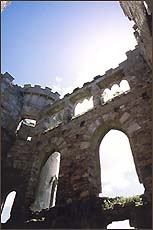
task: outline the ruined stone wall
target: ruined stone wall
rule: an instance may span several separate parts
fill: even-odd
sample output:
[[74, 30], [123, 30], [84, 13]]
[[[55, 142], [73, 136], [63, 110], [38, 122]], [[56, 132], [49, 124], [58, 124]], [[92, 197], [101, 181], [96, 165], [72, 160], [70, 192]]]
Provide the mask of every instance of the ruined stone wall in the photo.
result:
[[[66, 96], [62, 99], [47, 107], [38, 117], [38, 121], [36, 127], [32, 128], [33, 137], [31, 141], [27, 141], [26, 136], [22, 135], [18, 135], [15, 143], [9, 152], [5, 163], [8, 167], [8, 171], [12, 170], [17, 181], [22, 181], [22, 183], [14, 183], [12, 186], [18, 193], [12, 212], [14, 216], [21, 215], [22, 211], [31, 208], [35, 200], [39, 184], [41, 169], [50, 155], [56, 151], [60, 152], [61, 156], [57, 195], [55, 210], [60, 210], [61, 205], [72, 205], [76, 202], [83, 202], [89, 199], [95, 199], [101, 191], [101, 182], [100, 173], [99, 146], [106, 133], [111, 129], [117, 129], [122, 131], [128, 136], [131, 146], [134, 160], [139, 180], [145, 186], [145, 196], [149, 203], [151, 200], [151, 186], [152, 182], [151, 171], [151, 112], [151, 70], [137, 48], [135, 50], [127, 52], [127, 59], [123, 62], [115, 69], [110, 69], [102, 76], [96, 76], [92, 82], [85, 83], [83, 87], [75, 89], [72, 94]], [[101, 96], [104, 90], [111, 87], [115, 83], [119, 84], [123, 79], [128, 81], [131, 89], [127, 92], [115, 97], [110, 101], [104, 102]], [[74, 108], [76, 104], [85, 98], [93, 95], [94, 108], [79, 116], [74, 117]], [[63, 120], [55, 126], [43, 125], [49, 116], [51, 117], [59, 111], [63, 111]], [[66, 213], [58, 216], [57, 217], [56, 223], [58, 227], [59, 220], [66, 221]], [[7, 189], [4, 181], [4, 194], [10, 191], [9, 184], [9, 173], [7, 173], [8, 183]], [[83, 226], [88, 226], [94, 223], [88, 223], [85, 217], [81, 220]], [[107, 224], [101, 223], [101, 227]], [[15, 176], [16, 171], [20, 172]]]
[[[98, 194], [100, 190], [99, 152], [98, 154], [100, 142], [106, 133], [112, 128], [122, 130], [128, 135], [131, 145], [133, 151], [133, 155], [140, 182], [143, 183], [149, 194], [150, 193], [151, 185], [151, 137], [150, 139], [151, 130], [150, 126], [151, 120], [150, 112], [151, 100], [150, 101], [151, 93], [151, 72], [137, 50], [128, 53], [128, 60], [120, 65], [120, 67], [115, 71], [104, 76], [96, 80], [92, 83], [69, 96], [69, 99], [73, 104], [76, 98], [79, 101], [81, 97], [88, 95], [92, 84], [96, 84], [101, 88], [101, 94], [106, 87], [110, 88], [114, 83], [118, 83], [122, 79], [127, 79], [131, 87], [131, 90], [128, 94], [117, 97], [109, 103], [97, 106], [97, 108], [90, 111], [83, 115], [74, 118], [65, 125], [62, 123], [56, 128], [44, 133], [40, 135], [38, 140], [35, 144], [36, 159], [32, 170], [31, 181], [29, 181], [29, 188], [34, 185], [34, 180], [39, 180], [39, 172], [41, 165], [53, 151], [53, 149], [61, 153], [61, 161], [57, 203], [61, 203], [70, 202], [74, 200], [79, 200], [92, 195]], [[83, 90], [87, 91], [87, 92], [83, 94]], [[45, 113], [49, 114], [49, 110]]]
[[[8, 193], [13, 189], [21, 192], [22, 189], [23, 196], [25, 194], [24, 190], [27, 182], [29, 180], [28, 175], [30, 175], [30, 163], [32, 162], [30, 158], [32, 158], [31, 153], [32, 145], [27, 139], [28, 136], [33, 137], [33, 127], [27, 125], [23, 123], [17, 132], [17, 128], [21, 120], [26, 119], [26, 118], [38, 120], [38, 114], [47, 106], [51, 105], [54, 101], [59, 100], [59, 93], [53, 93], [50, 88], [47, 87], [44, 89], [37, 85], [33, 87], [30, 85], [26, 85], [22, 87], [13, 84], [14, 78], [8, 73], [4, 73], [6, 74], [1, 74], [1, 145], [2, 169], [2, 185], [3, 183], [2, 195], [5, 199]], [[22, 184], [16, 182], [22, 180]]]
[[[99, 160], [99, 146], [102, 139], [110, 129], [117, 129], [123, 131], [129, 138], [138, 175], [140, 182], [144, 184], [146, 196], [150, 199], [151, 191], [151, 100], [151, 71], [147, 64], [140, 54], [138, 47], [133, 51], [126, 52], [128, 59], [119, 65], [116, 69], [112, 69], [102, 76], [95, 77], [94, 81], [84, 84], [82, 89], [75, 89], [71, 95], [67, 95], [62, 99], [55, 103], [49, 108], [39, 115], [42, 126], [45, 119], [58, 111], [63, 110], [66, 102], [67, 107], [72, 112], [72, 107], [79, 101], [89, 96], [93, 95], [94, 105], [93, 109], [80, 116], [74, 117], [73, 112], [70, 120], [70, 113], [66, 113], [69, 119], [65, 119], [55, 127], [43, 129], [39, 122], [33, 130], [33, 135], [31, 143], [19, 136], [16, 142], [9, 153], [13, 163], [13, 167], [25, 172], [27, 184], [23, 203], [30, 207], [34, 201], [39, 182], [39, 177], [42, 167], [48, 158], [53, 152], [57, 151], [61, 153], [60, 171], [57, 195], [57, 205], [69, 203], [79, 200], [86, 199], [93, 196], [97, 196], [101, 191], [100, 165]], [[102, 101], [101, 96], [105, 88], [111, 88], [112, 84], [119, 83], [122, 79], [128, 80], [131, 90], [128, 92], [118, 96], [106, 103]], [[71, 106], [67, 106], [69, 101]]]
[[[60, 96], [57, 92], [53, 93], [50, 88], [46, 87], [47, 88], [43, 89], [38, 85], [37, 85], [33, 87], [29, 84], [22, 87], [13, 84], [13, 82], [14, 78], [8, 73], [6, 73], [1, 75], [1, 101], [2, 101], [1, 105], [2, 111], [1, 116], [2, 138], [2, 155], [6, 155], [9, 149], [13, 142], [16, 138], [16, 130], [21, 120], [26, 118], [38, 120], [38, 114], [47, 106], [51, 105], [54, 101], [59, 100], [59, 96]], [[22, 132], [21, 136], [26, 138], [28, 134], [28, 132], [32, 135], [30, 130], [33, 130], [29, 127], [25, 127], [27, 126], [22, 125]]]
[[17, 127], [20, 120], [20, 115], [23, 103], [23, 96], [19, 86], [13, 84], [13, 82], [14, 78], [8, 73], [6, 73], [1, 75], [1, 123], [1, 129], [2, 135], [1, 133], [2, 140], [1, 138], [2, 148], [2, 157], [5, 157], [14, 140], [15, 140], [15, 131]]
[[23, 105], [22, 112], [21, 110], [21, 115], [23, 118], [27, 118], [34, 119], [38, 120], [38, 114], [43, 111], [46, 106], [50, 106], [54, 102], [57, 100], [59, 100], [59, 96], [61, 96], [56, 92], [57, 93], [53, 93], [51, 89], [47, 87], [44, 89], [39, 86], [40, 85], [35, 85], [33, 88], [30, 84], [26, 84], [21, 90], [24, 96]]
[[152, 24], [152, 14], [151, 1], [146, 1], [146, 5], [148, 5], [149, 13], [144, 4], [144, 1], [120, 1], [121, 8], [122, 8], [125, 14], [129, 19], [129, 20], [133, 20], [135, 23], [135, 25], [133, 27], [135, 31], [134, 34], [137, 41], [142, 54], [147, 61], [151, 68], [152, 68]]

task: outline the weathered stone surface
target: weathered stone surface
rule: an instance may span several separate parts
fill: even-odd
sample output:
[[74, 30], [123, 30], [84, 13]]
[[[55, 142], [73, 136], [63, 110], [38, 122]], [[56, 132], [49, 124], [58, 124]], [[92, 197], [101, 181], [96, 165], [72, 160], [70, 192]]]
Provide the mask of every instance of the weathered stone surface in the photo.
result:
[[[120, 4], [125, 14], [129, 19], [129, 20], [133, 20], [135, 23], [134, 27], [133, 28], [135, 29], [135, 33], [134, 33], [142, 54], [150, 66], [152, 67], [152, 53], [151, 49], [152, 45], [152, 30], [151, 23], [152, 25], [151, 19], [152, 21], [151, 13], [151, 11], [149, 16], [143, 1], [130, 1], [124, 2], [126, 1], [120, 1]], [[146, 3], [150, 8], [151, 1], [146, 1]]]
[[130, 114], [126, 112], [125, 112], [120, 119], [120, 122], [123, 123], [130, 117]]
[[80, 145], [80, 149], [85, 149], [89, 147], [90, 145], [90, 143], [86, 142], [81, 142]]
[[142, 127], [136, 123], [132, 124], [128, 127], [128, 133], [131, 134], [136, 131], [140, 129]]

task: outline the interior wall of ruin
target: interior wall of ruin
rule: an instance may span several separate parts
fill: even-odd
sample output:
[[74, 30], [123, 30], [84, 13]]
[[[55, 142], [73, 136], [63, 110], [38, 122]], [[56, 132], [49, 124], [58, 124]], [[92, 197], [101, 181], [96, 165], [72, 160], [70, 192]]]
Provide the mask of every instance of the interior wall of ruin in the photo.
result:
[[[65, 123], [64, 120], [55, 127], [51, 127], [48, 131], [48, 127], [42, 129], [38, 120], [36, 127], [32, 128], [33, 136], [32, 141], [28, 141], [24, 135], [17, 135], [15, 143], [9, 152], [6, 162], [12, 158], [13, 167], [18, 169], [24, 172], [27, 183], [24, 202], [30, 206], [34, 202], [38, 185], [41, 168], [52, 152], [57, 151], [61, 153], [61, 161], [59, 178], [57, 196], [57, 204], [68, 203], [76, 200], [80, 200], [92, 196], [97, 196], [101, 188], [100, 168], [98, 150], [100, 142], [105, 134], [112, 128], [121, 130], [126, 133], [130, 141], [137, 172], [141, 183], [143, 183], [148, 197], [151, 191], [151, 138], [151, 130], [150, 126], [151, 122], [151, 116], [150, 112], [151, 102], [151, 71], [147, 64], [140, 54], [138, 47], [133, 51], [127, 52], [127, 60], [120, 64], [116, 69], [107, 71], [104, 76], [96, 78], [90, 83], [86, 84], [83, 88], [75, 90], [71, 95], [66, 96], [57, 103], [44, 110], [43, 119], [41, 118], [42, 112], [40, 118], [41, 123], [45, 122], [46, 118], [59, 111], [64, 109], [65, 101], [68, 101], [72, 105], [68, 107], [71, 111], [71, 106], [82, 99], [91, 96], [94, 98], [94, 108], [81, 116], [73, 117]], [[105, 88], [110, 88], [115, 83], [119, 84], [124, 79], [128, 81], [131, 89], [128, 93], [120, 95], [109, 102], [105, 103], [102, 102], [102, 94]], [[95, 85], [100, 89], [98, 91], [93, 89]]]

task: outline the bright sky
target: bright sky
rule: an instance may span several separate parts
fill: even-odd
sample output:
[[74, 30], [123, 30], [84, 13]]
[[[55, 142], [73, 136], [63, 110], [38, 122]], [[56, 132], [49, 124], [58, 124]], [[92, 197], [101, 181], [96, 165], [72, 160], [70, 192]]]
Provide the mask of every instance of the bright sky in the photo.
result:
[[72, 91], [75, 87], [82, 86], [83, 83], [91, 80], [97, 75], [101, 75], [107, 70], [111, 68], [115, 68], [119, 63], [126, 59], [125, 52], [135, 47], [136, 41], [133, 34], [134, 30], [132, 28], [133, 23], [126, 18], [120, 6], [118, 1], [103, 1], [99, 2], [93, 1], [83, 1], [69, 2], [61, 1], [57, 2], [51, 1], [14, 1], [2, 12], [2, 73], [8, 71], [15, 79], [15, 83], [22, 85], [29, 83], [33, 84], [39, 84], [43, 87], [47, 86], [62, 94]]
[[[118, 1], [85, 1], [68, 2], [62, 1], [14, 1], [2, 12], [2, 32], [1, 36], [2, 40], [2, 73], [8, 72], [15, 78], [14, 83], [21, 85], [31, 83], [32, 85], [39, 84], [43, 87], [47, 86], [60, 93], [62, 96], [67, 93], [71, 93], [75, 87], [81, 87], [85, 82], [90, 81], [97, 75], [102, 75], [107, 70], [111, 68], [115, 68], [118, 64], [126, 59], [125, 51], [134, 49], [136, 42], [133, 34], [132, 23], [125, 16], [120, 6]], [[116, 133], [107, 134], [109, 142], [104, 139], [101, 147], [102, 163], [105, 174], [102, 172], [104, 186], [103, 193], [112, 196], [120, 192], [124, 197], [128, 192], [132, 194], [131, 185], [137, 195], [141, 190], [136, 181], [136, 174], [134, 174], [134, 167], [131, 162], [131, 157], [126, 155], [129, 150], [126, 138], [121, 143], [121, 135], [118, 133], [119, 141], [118, 143]], [[123, 162], [126, 162], [125, 167], [123, 167]], [[117, 158], [118, 162], [114, 162]], [[126, 227], [124, 222], [123, 227]]]

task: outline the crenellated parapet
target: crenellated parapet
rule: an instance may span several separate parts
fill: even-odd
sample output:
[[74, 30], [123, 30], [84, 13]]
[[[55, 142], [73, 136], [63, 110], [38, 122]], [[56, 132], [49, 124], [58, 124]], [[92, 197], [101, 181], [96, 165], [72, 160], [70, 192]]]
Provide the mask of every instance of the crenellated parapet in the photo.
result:
[[22, 91], [24, 94], [28, 93], [40, 95], [48, 98], [49, 100], [49, 98], [55, 101], [59, 99], [60, 94], [57, 92], [53, 93], [51, 88], [47, 87], [44, 88], [46, 89], [43, 88], [39, 85], [30, 86], [32, 85], [30, 84], [25, 84], [23, 88], [22, 86]]
[[21, 112], [21, 116], [24, 118], [36, 119], [37, 121], [38, 115], [46, 106], [49, 106], [53, 104], [54, 102], [59, 100], [59, 96], [60, 96], [57, 92], [53, 93], [51, 89], [47, 87], [44, 89], [40, 87], [42, 86], [36, 85], [32, 87], [31, 84], [27, 84], [22, 87], [21, 90], [22, 94], [23, 92], [23, 99], [24, 97], [23, 103], [23, 107]]
[[14, 78], [7, 72], [1, 75], [1, 106], [2, 110], [1, 115], [2, 139], [2, 143], [4, 142], [3, 146], [5, 146], [4, 151], [2, 148], [2, 152], [7, 152], [6, 146], [9, 146], [16, 137], [18, 133], [19, 125], [22, 130], [20, 130], [20, 134], [18, 137], [24, 138], [26, 140], [27, 136], [33, 136], [33, 129], [29, 126], [21, 124], [24, 119], [33, 119], [37, 121], [39, 114], [48, 106], [52, 105], [54, 102], [59, 100], [60, 95], [56, 92], [54, 93], [51, 89], [47, 87], [44, 89], [37, 85], [33, 86], [33, 87], [29, 84], [24, 85], [24, 87], [18, 86], [13, 83]]

